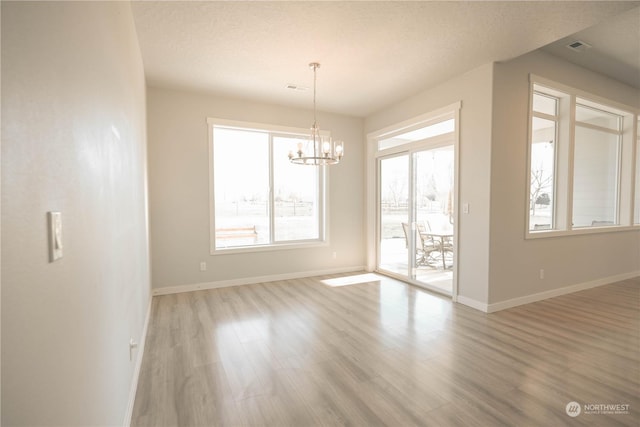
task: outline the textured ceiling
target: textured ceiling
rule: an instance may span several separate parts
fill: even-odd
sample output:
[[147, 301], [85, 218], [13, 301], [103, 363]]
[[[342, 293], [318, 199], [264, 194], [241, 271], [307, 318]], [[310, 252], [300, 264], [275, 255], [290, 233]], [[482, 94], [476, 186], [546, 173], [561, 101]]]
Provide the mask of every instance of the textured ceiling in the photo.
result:
[[[608, 19], [601, 23], [586, 29], [568, 37], [563, 38], [543, 48], [544, 51], [554, 54], [576, 64], [592, 70], [612, 77], [631, 86], [640, 89], [640, 6], [620, 15]], [[591, 48], [581, 51], [573, 51], [565, 46], [577, 40], [590, 44]]]
[[316, 61], [322, 64], [318, 74], [318, 109], [363, 117], [427, 88], [486, 63], [507, 60], [541, 47], [638, 6], [640, 2], [588, 1], [429, 2], [379, 1], [330, 2], [210, 1], [200, 2], [134, 1], [132, 6], [148, 83], [154, 86], [179, 87], [285, 105], [311, 107], [312, 92], [284, 89], [287, 84], [312, 87], [313, 75], [306, 64]]

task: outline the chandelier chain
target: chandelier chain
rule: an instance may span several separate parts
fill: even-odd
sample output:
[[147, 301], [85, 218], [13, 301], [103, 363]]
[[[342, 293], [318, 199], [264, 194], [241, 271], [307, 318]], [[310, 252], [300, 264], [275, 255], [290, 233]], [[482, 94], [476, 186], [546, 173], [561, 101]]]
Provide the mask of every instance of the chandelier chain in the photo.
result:
[[316, 104], [316, 88], [317, 72], [318, 64], [314, 62], [313, 66], [314, 74], [314, 90], [313, 97], [314, 117], [314, 127], [317, 126], [317, 120], [316, 109], [317, 111]]

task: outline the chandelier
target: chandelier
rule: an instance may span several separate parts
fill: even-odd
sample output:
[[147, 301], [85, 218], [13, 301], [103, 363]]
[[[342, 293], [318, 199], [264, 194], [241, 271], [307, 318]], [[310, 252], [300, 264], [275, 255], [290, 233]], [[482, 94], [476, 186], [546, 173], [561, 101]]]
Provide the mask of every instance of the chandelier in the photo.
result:
[[310, 134], [305, 141], [297, 143], [297, 152], [290, 151], [288, 156], [291, 163], [297, 164], [318, 166], [327, 165], [331, 165], [339, 163], [344, 153], [344, 145], [342, 141], [335, 141], [330, 137], [322, 136], [316, 120], [316, 78], [317, 70], [321, 65], [318, 63], [310, 63], [309, 66], [314, 72], [313, 102], [314, 120]]

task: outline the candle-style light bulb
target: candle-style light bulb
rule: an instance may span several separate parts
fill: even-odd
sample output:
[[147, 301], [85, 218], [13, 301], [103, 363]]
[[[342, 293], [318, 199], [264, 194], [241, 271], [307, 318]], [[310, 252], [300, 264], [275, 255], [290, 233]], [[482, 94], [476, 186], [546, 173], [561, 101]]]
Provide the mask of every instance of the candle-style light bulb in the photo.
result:
[[329, 141], [325, 141], [324, 143], [323, 141], [322, 149], [324, 154], [328, 154], [330, 152], [331, 146], [330, 142]]

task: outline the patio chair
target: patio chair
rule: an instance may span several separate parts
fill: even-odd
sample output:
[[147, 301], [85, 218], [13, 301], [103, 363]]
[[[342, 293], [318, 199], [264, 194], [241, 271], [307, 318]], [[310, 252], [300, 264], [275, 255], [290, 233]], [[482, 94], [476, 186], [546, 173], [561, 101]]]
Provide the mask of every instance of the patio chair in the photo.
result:
[[[425, 259], [425, 254], [423, 248], [423, 246], [416, 236], [416, 265], [424, 265]], [[402, 226], [404, 234], [406, 248], [409, 248], [409, 236], [411, 235], [410, 231], [410, 227], [408, 223], [402, 222]]]
[[[417, 266], [430, 266], [437, 265], [437, 263], [441, 262], [442, 248], [440, 238], [429, 233], [425, 225], [421, 223], [417, 223], [416, 244], [417, 251], [420, 253], [419, 262], [417, 262]], [[407, 232], [409, 226], [406, 224]]]

